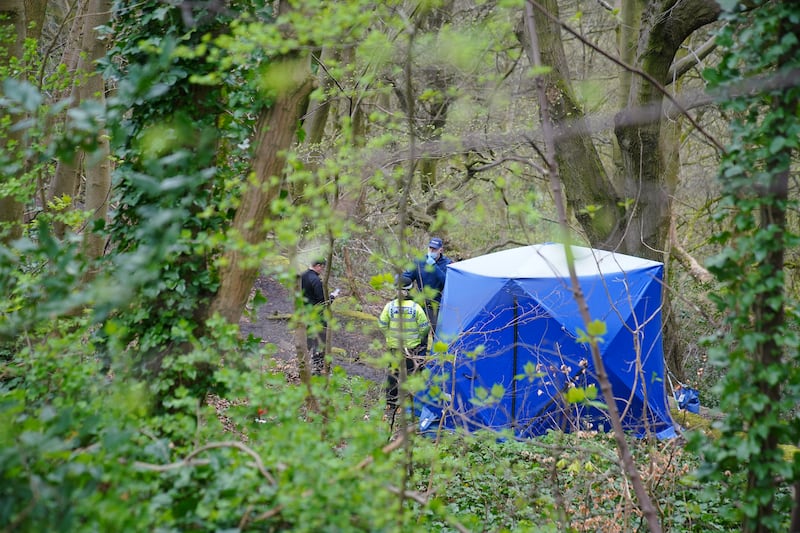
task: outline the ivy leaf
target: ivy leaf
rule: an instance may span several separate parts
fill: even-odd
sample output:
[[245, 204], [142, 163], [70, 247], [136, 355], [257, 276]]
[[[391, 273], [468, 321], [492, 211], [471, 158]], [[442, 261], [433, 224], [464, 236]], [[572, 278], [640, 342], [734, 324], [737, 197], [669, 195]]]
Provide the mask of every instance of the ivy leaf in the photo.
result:
[[772, 142], [770, 143], [769, 150], [770, 154], [774, 155], [781, 151], [786, 145], [786, 137], [778, 136], [773, 138]]

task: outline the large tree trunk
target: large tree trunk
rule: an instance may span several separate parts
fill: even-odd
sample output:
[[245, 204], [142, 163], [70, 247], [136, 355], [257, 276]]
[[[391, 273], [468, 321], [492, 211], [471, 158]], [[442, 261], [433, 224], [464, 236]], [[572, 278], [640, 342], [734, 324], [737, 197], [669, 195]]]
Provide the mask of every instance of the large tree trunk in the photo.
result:
[[[6, 244], [22, 236], [24, 207], [24, 203], [12, 195], [0, 195], [0, 242]], [[23, 54], [23, 47], [27, 32], [27, 22], [25, 3], [21, 0], [3, 0], [0, 4], [0, 15], [4, 15], [9, 21], [5, 24], [14, 26], [13, 34], [17, 37], [8, 50], [9, 58], [14, 57], [21, 58]], [[9, 144], [18, 144], [21, 139], [21, 132], [12, 132], [8, 139], [0, 140], [1, 146], [4, 151]], [[7, 59], [3, 61], [7, 63]]]
[[[620, 34], [620, 48], [624, 64], [631, 60], [637, 73], [624, 72], [620, 79], [627, 107], [616, 116], [616, 131], [620, 158], [615, 169], [621, 176], [610, 176], [604, 168], [586, 128], [584, 117], [572, 90], [568, 66], [562, 44], [556, 0], [533, 0], [543, 63], [554, 69], [545, 76], [548, 100], [556, 133], [557, 159], [569, 207], [581, 225], [591, 245], [661, 260], [669, 234], [670, 192], [665, 176], [667, 165], [662, 139], [660, 110], [662, 93], [653, 83], [666, 85], [668, 72], [680, 44], [696, 29], [717, 19], [719, 7], [714, 0], [652, 0], [645, 5], [634, 0], [624, 2], [621, 10], [627, 24]], [[620, 206], [623, 200], [630, 204], [626, 212]], [[632, 53], [633, 45], [638, 42], [637, 54]], [[631, 30], [640, 29], [637, 40]], [[638, 21], [644, 12], [645, 20]]]
[[[66, 65], [72, 72], [79, 75], [88, 74], [86, 80], [74, 79], [70, 89], [71, 107], [77, 107], [86, 99], [94, 98], [104, 102], [105, 98], [103, 81], [101, 76], [95, 72], [95, 61], [105, 55], [105, 41], [99, 38], [95, 28], [108, 22], [110, 15], [110, 3], [93, 0], [78, 2], [74, 20], [67, 41], [67, 46], [62, 55], [62, 64]], [[110, 187], [109, 149], [108, 140], [102, 133], [99, 137], [99, 153], [90, 160], [86, 169], [86, 208], [96, 212], [91, 220], [105, 219], [106, 209], [97, 201], [100, 196], [104, 202]], [[52, 182], [46, 193], [47, 201], [68, 197], [72, 208], [78, 205], [81, 171], [84, 170], [85, 153], [79, 149], [72, 160], [60, 159], [57, 163]], [[97, 257], [98, 247], [102, 253], [102, 243], [94, 242], [86, 242], [92, 257]], [[54, 233], [59, 237], [63, 237], [66, 229], [63, 223], [55, 222]], [[91, 237], [87, 232], [87, 239], [97, 241], [97, 236]]]
[[[267, 231], [264, 223], [269, 214], [269, 205], [280, 191], [283, 180], [277, 178], [282, 175], [285, 159], [282, 153], [289, 148], [295, 136], [296, 125], [305, 110], [304, 106], [314, 85], [307, 57], [305, 60], [293, 60], [293, 68], [300, 72], [292, 78], [300, 80], [298, 84], [278, 96], [271, 107], [263, 111], [259, 119], [256, 134], [257, 151], [253, 168], [255, 179], [249, 182], [233, 221], [232, 232], [248, 244], [254, 245], [264, 241]], [[220, 273], [220, 285], [210, 308], [210, 316], [217, 312], [229, 322], [237, 324], [259, 271], [258, 265], [253, 265], [240, 249], [230, 249], [224, 255], [223, 266]]]
[[662, 116], [663, 87], [667, 84], [669, 71], [681, 43], [697, 29], [717, 19], [721, 9], [714, 0], [651, 0], [642, 11], [639, 42], [635, 66], [648, 77], [637, 75], [632, 76], [626, 108], [615, 117], [615, 131], [620, 149], [623, 187], [626, 201], [630, 202], [626, 231], [622, 251], [632, 254], [663, 261], [669, 234], [672, 189], [665, 178], [669, 161], [662, 142]]
[[[662, 92], [656, 84], [668, 85], [670, 68], [681, 43], [698, 28], [715, 20], [719, 14], [719, 7], [714, 0], [652, 0], [646, 3], [635, 0], [624, 0], [622, 6], [623, 26], [620, 31], [619, 42], [622, 65], [632, 65], [639, 72], [623, 69], [620, 80], [624, 108], [616, 117], [616, 137], [614, 175], [609, 175], [604, 169], [584, 123], [583, 114], [573, 95], [568, 67], [563, 48], [556, 0], [539, 0], [533, 4], [543, 62], [554, 69], [545, 76], [550, 113], [557, 133], [557, 160], [568, 203], [592, 246], [615, 250], [668, 263], [665, 252], [668, 248], [672, 197], [678, 178], [677, 132], [664, 127], [661, 118]], [[675, 320], [670, 311], [668, 294], [664, 294], [665, 356], [670, 368], [681, 371], [681, 348], [677, 341]]]
[[[83, 101], [89, 99], [98, 100], [104, 107], [105, 99], [105, 85], [101, 74], [97, 72], [95, 62], [105, 55], [105, 41], [99, 38], [96, 28], [107, 23], [110, 19], [111, 9], [111, 0], [90, 0], [83, 36], [82, 49], [86, 55], [85, 61], [82, 54], [80, 70], [91, 73], [79, 91], [79, 99]], [[99, 133], [97, 150], [84, 159], [86, 180], [85, 199], [85, 208], [91, 212], [90, 224], [105, 221], [107, 217], [109, 195], [111, 187], [110, 148], [108, 138], [103, 129]], [[89, 229], [84, 234], [84, 249], [88, 258], [97, 258], [103, 255], [104, 241], [100, 235]]]
[[[621, 238], [622, 216], [619, 206], [620, 199], [602, 163], [585, 124], [584, 113], [578, 103], [571, 85], [569, 68], [561, 39], [561, 28], [557, 21], [559, 14], [557, 0], [541, 0], [534, 3], [533, 15], [538, 32], [538, 40], [543, 64], [547, 65], [553, 69], [544, 76], [545, 88], [551, 117], [556, 135], [556, 160], [570, 210], [581, 225], [591, 245], [611, 249], [615, 248]], [[530, 36], [523, 32], [526, 53], [530, 56]]]

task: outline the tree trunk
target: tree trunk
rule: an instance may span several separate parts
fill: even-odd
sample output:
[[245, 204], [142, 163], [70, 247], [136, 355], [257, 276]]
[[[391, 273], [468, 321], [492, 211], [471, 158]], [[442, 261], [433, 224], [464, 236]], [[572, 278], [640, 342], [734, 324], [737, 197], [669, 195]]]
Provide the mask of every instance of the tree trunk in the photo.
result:
[[[52, 181], [46, 191], [45, 196], [48, 204], [55, 199], [67, 196], [71, 199], [71, 206], [75, 205], [75, 199], [79, 191], [81, 161], [82, 155], [76, 154], [73, 160], [68, 160], [61, 158], [57, 161]], [[87, 12], [88, 0], [82, 0], [77, 2], [71, 11], [73, 19], [61, 58], [61, 64], [65, 66], [66, 70], [74, 75], [79, 68], [79, 61], [81, 57], [84, 29], [87, 25], [85, 19]], [[76, 81], [74, 79], [69, 88], [61, 91], [57, 98], [61, 99], [68, 96], [73, 107], [79, 100]], [[53, 232], [57, 237], [62, 238], [66, 229], [62, 222], [55, 221], [53, 225]], [[44, 209], [49, 210], [49, 205], [44, 205]]]
[[[83, 36], [81, 61], [79, 70], [90, 73], [84, 85], [79, 88], [79, 101], [90, 99], [98, 100], [105, 107], [105, 86], [103, 78], [96, 70], [95, 62], [105, 55], [105, 41], [100, 39], [95, 28], [105, 24], [110, 20], [111, 8], [111, 0], [90, 0]], [[86, 181], [85, 208], [91, 212], [89, 224], [106, 221], [111, 182], [110, 146], [105, 130], [100, 130], [98, 138], [98, 146], [95, 152], [83, 158]], [[84, 233], [84, 249], [88, 258], [97, 258], [103, 255], [104, 239], [89, 228]]]
[[626, 108], [619, 112], [615, 118], [615, 132], [620, 149], [624, 198], [629, 202], [627, 228], [622, 248], [624, 252], [661, 261], [665, 260], [664, 253], [669, 236], [671, 194], [666, 179], [666, 171], [669, 165], [662, 141], [662, 112], [663, 91], [671, 65], [682, 42], [697, 29], [717, 19], [720, 9], [714, 0], [691, 0], [680, 2], [673, 0], [651, 0], [643, 10], [636, 66], [643, 74], [632, 76]]
[[[71, 207], [74, 207], [79, 188], [79, 180], [82, 155], [77, 153], [72, 160], [60, 159], [56, 162], [56, 166], [52, 181], [46, 192], [46, 197], [48, 204], [55, 199], [70, 198]], [[62, 56], [62, 64], [66, 66], [69, 72], [74, 73], [79, 69], [84, 30], [86, 26], [86, 20], [88, 1], [81, 1], [76, 7], [75, 14]], [[80, 101], [76, 79], [69, 88], [69, 97], [72, 107], [77, 106]], [[57, 237], [62, 238], [66, 229], [63, 223], [56, 221], [53, 225], [53, 232]], [[49, 209], [48, 205], [44, 205], [44, 209]]]
[[335, 87], [335, 81], [325, 70], [326, 64], [332, 60], [338, 63], [341, 63], [341, 53], [338, 49], [334, 50], [329, 47], [324, 47], [320, 53], [319, 63], [323, 67], [319, 76], [319, 84], [322, 90], [322, 100], [312, 100], [309, 102], [308, 109], [303, 121], [303, 127], [305, 134], [305, 143], [313, 146], [322, 142], [331, 109], [331, 98], [330, 91]]
[[[305, 110], [304, 106], [314, 83], [308, 61], [295, 59], [293, 67], [301, 72], [293, 78], [300, 80], [297, 85], [277, 97], [271, 107], [262, 111], [256, 131], [256, 141], [257, 151], [253, 167], [255, 179], [250, 181], [234, 217], [231, 233], [240, 236], [245, 243], [254, 244], [262, 242], [266, 236], [265, 221], [268, 217], [270, 204], [280, 191], [283, 180], [278, 178], [282, 173], [285, 160], [282, 152], [289, 148], [295, 136], [296, 125]], [[209, 311], [210, 316], [218, 311], [228, 322], [237, 323], [259, 271], [258, 265], [252, 267], [245, 253], [238, 249], [231, 249], [225, 252], [220, 275], [220, 284]]]
[[[21, 237], [23, 228], [24, 203], [12, 195], [0, 196], [0, 242], [6, 244]], [[13, 25], [16, 38], [8, 50], [9, 58], [13, 57], [22, 58], [24, 50], [24, 41], [27, 35], [27, 22], [25, 4], [22, 0], [3, 0], [0, 4], [0, 15], [7, 17], [7, 25]], [[5, 151], [7, 145], [15, 143], [18, 147], [21, 140], [21, 132], [11, 132], [8, 139], [0, 140]]]
[[[620, 80], [624, 109], [616, 116], [615, 172], [610, 176], [604, 169], [584, 123], [582, 111], [577, 104], [570, 83], [569, 70], [562, 44], [556, 0], [542, 0], [534, 3], [534, 13], [543, 62], [553, 70], [545, 76], [549, 108], [556, 132], [557, 160], [568, 203], [592, 246], [619, 251], [668, 263], [669, 259], [665, 252], [668, 248], [672, 197], [678, 178], [677, 131], [662, 129], [661, 108], [663, 93], [653, 82], [664, 86], [671, 66], [681, 43], [698, 28], [715, 20], [719, 14], [719, 6], [712, 0], [689, 0], [681, 3], [674, 0], [623, 1], [622, 8], [623, 25], [620, 29], [619, 44], [622, 65], [631, 65], [641, 73], [624, 67]], [[676, 335], [677, 327], [665, 293], [663, 318], [665, 322], [665, 357], [669, 367], [681, 373], [682, 350]], [[621, 203], [630, 207], [622, 210]]]
[[[621, 238], [622, 214], [619, 207], [620, 199], [603, 165], [587, 129], [583, 111], [578, 104], [571, 85], [569, 69], [560, 34], [560, 26], [557, 22], [559, 12], [556, 0], [542, 0], [534, 4], [533, 15], [538, 32], [538, 40], [543, 64], [553, 68], [544, 78], [546, 95], [555, 133], [556, 157], [569, 208], [580, 224], [592, 246], [611, 249], [615, 248]], [[530, 38], [523, 27], [522, 40], [530, 58]]]
[[[679, 182], [681, 165], [680, 152], [681, 118], [665, 123], [661, 133], [661, 141], [660, 145], [664, 155], [665, 165], [663, 179], [668, 196], [667, 216], [671, 218], [667, 222], [664, 246], [665, 253], [662, 259], [665, 265], [664, 278], [667, 286], [671, 286], [673, 276], [671, 265], [676, 262], [671, 260], [673, 222], [672, 211], [672, 199]], [[679, 377], [684, 380], [683, 361], [686, 348], [684, 339], [680, 334], [680, 325], [673, 311], [671, 292], [665, 287], [662, 291], [663, 352], [666, 365]]]

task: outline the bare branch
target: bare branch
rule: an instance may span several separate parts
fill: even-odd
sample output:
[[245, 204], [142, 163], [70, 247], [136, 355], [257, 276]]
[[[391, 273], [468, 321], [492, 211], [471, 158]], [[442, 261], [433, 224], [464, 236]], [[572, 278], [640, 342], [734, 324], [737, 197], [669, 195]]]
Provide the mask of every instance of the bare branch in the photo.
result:
[[224, 441], [222, 442], [211, 442], [191, 452], [182, 460], [177, 462], [161, 465], [154, 464], [137, 461], [133, 463], [133, 467], [145, 470], [162, 472], [187, 466], [192, 466], [205, 465], [210, 462], [206, 460], [195, 460], [194, 458], [200, 454], [211, 449], [224, 448], [232, 448], [237, 449], [245, 453], [251, 457], [255, 463], [258, 470], [272, 485], [276, 485], [276, 481], [273, 477], [266, 469], [260, 456], [253, 450], [241, 442], [235, 441]]
[[678, 239], [673, 216], [673, 221], [670, 225], [669, 234], [670, 243], [672, 254], [686, 269], [691, 276], [701, 283], [710, 283], [714, 279], [711, 273], [699, 264], [700, 263], [686, 251], [681, 244]]
[[[626, 475], [634, 489], [640, 509], [652, 533], [660, 533], [663, 529], [657, 512], [638, 472], [634, 458], [627, 443], [613, 391], [596, 339], [590, 342], [592, 358], [617, 445], [618, 454]], [[549, 106], [542, 80], [537, 78], [537, 90], [546, 151], [545, 158], [549, 172], [551, 187], [561, 227], [565, 230], [568, 226], [566, 208], [564, 204], [558, 167], [555, 156], [556, 145], [551, 125]], [[532, 0], [528, 0], [525, 4], [524, 20], [532, 61], [535, 68], [542, 68], [538, 40], [538, 30], [533, 9], [535, 8], [553, 22], [558, 21], [544, 7]], [[568, 232], [564, 230], [565, 242], [564, 248], [569, 272], [570, 285], [582, 319], [587, 328], [591, 320], [586, 299], [576, 272]]]
[[[381, 451], [383, 454], [387, 454], [401, 447], [407, 438], [416, 431], [415, 427], [412, 425], [406, 427], [404, 431], [399, 434], [396, 438], [382, 448]], [[356, 469], [362, 469], [371, 464], [374, 460], [373, 456], [368, 456], [355, 466]]]
[[[795, 87], [800, 85], [800, 70], [796, 69], [785, 72], [756, 77], [728, 87], [724, 90], [708, 91], [690, 91], [669, 99], [679, 105], [672, 106], [650, 105], [631, 108], [626, 116], [620, 118], [619, 126], [631, 126], [649, 123], [664, 116], [668, 118], [675, 118], [691, 109], [712, 104], [721, 99], [730, 97]], [[537, 129], [507, 133], [466, 135], [457, 140], [438, 140], [416, 143], [415, 148], [416, 157], [448, 157], [476, 152], [493, 151], [511, 151], [523, 144], [520, 139], [528, 140], [541, 138], [541, 131]], [[409, 159], [407, 149], [396, 148], [378, 150], [370, 149], [363, 157], [367, 169], [391, 168]], [[586, 130], [593, 135], [605, 131], [614, 130], [614, 114], [596, 114], [586, 118]], [[553, 125], [555, 138], [573, 135], [572, 125], [570, 121], [566, 121], [561, 125]], [[724, 153], [724, 149], [718, 141], [705, 132], [705, 138], [711, 139], [711, 144]]]
[[724, 152], [724, 147], [711, 135], [694, 120], [678, 99], [672, 96], [661, 83], [648, 73], [640, 69], [628, 64], [614, 56], [588, 40], [577, 31], [551, 14], [536, 2], [531, 2], [545, 17], [594, 50], [607, 59], [621, 67], [645, 79], [676, 107], [680, 110], [681, 114], [685, 115], [691, 124], [721, 152]]
[[[401, 495], [405, 498], [413, 500], [422, 505], [427, 505], [428, 496], [415, 491], [402, 491], [398, 488], [390, 485], [386, 487], [388, 491], [398, 495]], [[454, 519], [448, 516], [447, 521], [458, 531], [464, 533], [469, 533], [470, 530]]]
[[669, 85], [673, 83], [710, 54], [716, 47], [716, 42], [715, 37], [711, 37], [696, 50], [690, 50], [690, 54], [673, 65], [668, 72], [666, 84]]
[[603, 8], [610, 12], [614, 12], [614, 7], [604, 0], [596, 0], [599, 5]]

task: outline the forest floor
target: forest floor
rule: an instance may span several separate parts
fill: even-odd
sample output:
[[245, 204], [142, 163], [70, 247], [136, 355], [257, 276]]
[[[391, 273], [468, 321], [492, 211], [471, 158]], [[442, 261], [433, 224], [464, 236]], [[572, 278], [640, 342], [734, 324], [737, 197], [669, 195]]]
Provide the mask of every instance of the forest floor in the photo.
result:
[[[299, 367], [296, 354], [294, 331], [290, 328], [288, 318], [293, 311], [293, 300], [288, 290], [276, 280], [268, 276], [260, 276], [255, 283], [254, 290], [259, 290], [267, 302], [258, 308], [255, 317], [244, 316], [240, 322], [240, 332], [245, 337], [251, 335], [261, 339], [261, 344], [275, 344], [275, 350], [273, 357], [290, 382], [299, 382]], [[378, 356], [374, 346], [383, 346], [383, 336], [377, 327], [377, 316], [381, 309], [371, 310], [375, 316], [367, 321], [366, 316], [351, 316], [346, 313], [338, 313], [336, 308], [345, 305], [341, 301], [348, 296], [341, 296], [330, 305], [339, 327], [332, 329], [332, 366], [339, 366], [350, 375], [357, 375], [381, 384], [385, 380], [386, 370], [369, 362]]]

